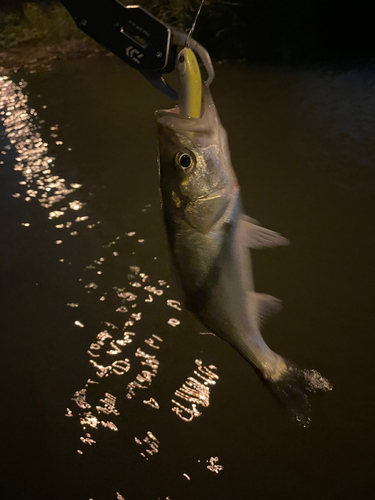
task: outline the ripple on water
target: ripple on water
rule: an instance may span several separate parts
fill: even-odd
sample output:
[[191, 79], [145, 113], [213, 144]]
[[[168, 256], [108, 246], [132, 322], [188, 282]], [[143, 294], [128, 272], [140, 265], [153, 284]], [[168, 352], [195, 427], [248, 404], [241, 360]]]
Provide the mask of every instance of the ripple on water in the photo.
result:
[[[120, 431], [125, 425], [126, 406], [132, 400], [138, 403], [137, 412], [145, 411], [149, 415], [149, 408], [163, 411], [159, 403], [149, 393], [158, 378], [162, 353], [165, 359], [165, 337], [171, 334], [167, 325], [174, 327], [182, 325], [178, 315], [184, 311], [180, 302], [171, 297], [164, 298], [171, 286], [163, 279], [152, 280], [139, 266], [132, 264], [127, 275], [121, 271], [120, 283], [114, 283], [110, 289], [103, 290], [94, 280], [78, 280], [93, 301], [105, 302], [103, 315], [117, 313], [119, 326], [107, 320], [93, 334], [87, 350], [87, 378], [82, 388], [74, 392], [72, 399], [74, 406], [66, 409], [65, 416], [77, 422], [82, 431], [76, 453], [83, 455], [86, 447], [95, 447], [99, 439], [104, 439], [101, 429], [111, 433]], [[2, 154], [5, 160], [9, 151], [16, 151], [14, 170], [22, 174], [19, 192], [13, 193], [13, 199], [39, 205], [46, 210], [54, 230], [64, 231], [69, 228], [69, 235], [79, 242], [81, 232], [77, 230], [90, 218], [86, 213], [76, 214], [87, 206], [79, 197], [80, 183], [67, 181], [56, 172], [56, 155], [51, 153], [55, 145], [63, 148], [63, 142], [59, 138], [59, 128], [57, 124], [50, 127], [52, 143], [44, 142], [39, 131], [41, 122], [35, 109], [30, 108], [25, 90], [26, 82], [16, 83], [6, 77], [0, 77], [0, 111], [10, 145], [6, 145]], [[196, 368], [181, 387], [175, 391], [172, 410], [183, 421], [189, 421], [200, 414], [210, 405], [210, 390], [219, 378], [213, 365], [205, 366], [201, 360], [196, 360]], [[86, 266], [87, 272], [100, 274], [110, 266], [116, 266], [122, 251], [126, 255], [135, 255], [135, 251], [118, 248], [121, 237], [117, 236], [102, 248], [112, 249], [108, 257], [98, 257]], [[151, 430], [145, 431], [144, 437], [134, 439], [140, 447], [140, 455], [147, 460], [159, 454], [160, 441]], [[137, 231], [127, 231], [124, 239], [137, 245], [133, 250], [147, 248], [147, 238], [141, 237], [133, 238]], [[157, 331], [150, 330], [148, 309], [154, 306], [158, 307]], [[85, 317], [74, 320], [75, 327], [84, 328]], [[100, 222], [91, 220], [86, 229], [95, 229]], [[66, 305], [74, 310], [80, 306], [78, 302], [70, 301]], [[176, 317], [170, 318], [167, 311], [174, 308]], [[57, 245], [63, 245], [63, 238], [54, 240]], [[169, 358], [172, 365], [174, 353], [169, 351]], [[60, 263], [72, 263], [63, 258], [59, 258]], [[30, 222], [23, 222], [22, 227], [29, 228]], [[117, 492], [117, 500], [125, 498]], [[141, 210], [146, 212], [150, 205]], [[172, 371], [168, 376], [173, 377]]]

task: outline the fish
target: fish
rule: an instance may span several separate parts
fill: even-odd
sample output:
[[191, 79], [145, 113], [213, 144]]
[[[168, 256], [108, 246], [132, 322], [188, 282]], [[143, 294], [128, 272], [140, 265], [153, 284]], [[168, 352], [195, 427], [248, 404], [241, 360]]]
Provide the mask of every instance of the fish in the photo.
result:
[[200, 118], [187, 118], [180, 114], [178, 107], [156, 111], [158, 146], [158, 158], [163, 218], [171, 255], [184, 295], [186, 308], [196, 316], [206, 328], [230, 345], [251, 364], [261, 379], [281, 403], [292, 411], [293, 418], [306, 427], [311, 421], [309, 397], [314, 392], [331, 390], [331, 383], [314, 370], [303, 370], [272, 350], [266, 343], [261, 333], [261, 326], [267, 317], [279, 311], [283, 307], [280, 300], [267, 294], [255, 292], [250, 250], [289, 245], [289, 240], [274, 231], [265, 228], [244, 213], [241, 199], [240, 188], [231, 161], [227, 133], [221, 124], [217, 110], [208, 87], [202, 83], [202, 102]]

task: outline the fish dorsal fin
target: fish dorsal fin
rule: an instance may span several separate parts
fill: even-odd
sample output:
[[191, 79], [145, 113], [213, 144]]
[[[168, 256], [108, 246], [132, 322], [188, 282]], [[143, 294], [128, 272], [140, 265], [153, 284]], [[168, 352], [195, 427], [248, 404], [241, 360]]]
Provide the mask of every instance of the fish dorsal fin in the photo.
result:
[[267, 294], [254, 292], [248, 292], [251, 298], [251, 300], [255, 302], [255, 309], [259, 325], [263, 324], [267, 318], [281, 311], [283, 306], [281, 300], [277, 298]]
[[257, 221], [245, 215], [242, 215], [240, 221], [240, 226], [241, 238], [245, 246], [252, 249], [260, 249], [269, 247], [284, 246], [290, 244], [289, 240], [285, 238], [278, 233], [260, 226]]

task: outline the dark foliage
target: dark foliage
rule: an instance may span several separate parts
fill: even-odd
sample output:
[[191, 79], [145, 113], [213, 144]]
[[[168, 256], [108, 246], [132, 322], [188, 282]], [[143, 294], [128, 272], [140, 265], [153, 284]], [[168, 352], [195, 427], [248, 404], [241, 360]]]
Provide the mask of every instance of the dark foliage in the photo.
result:
[[[371, 3], [360, 0], [352, 4], [344, 3], [338, 4], [325, 0], [206, 0], [199, 19], [194, 36], [204, 45], [215, 59], [245, 59], [255, 62], [273, 62], [299, 64], [307, 62], [375, 56], [375, 38], [373, 34], [373, 7]], [[141, 0], [136, 2], [129, 1], [125, 3], [140, 3], [162, 20], [182, 29], [189, 29], [199, 5], [200, 0]], [[21, 12], [25, 12], [25, 0], [2, 0], [3, 15], [0, 11], [0, 21], [5, 19], [10, 8], [14, 10], [13, 25], [17, 31], [17, 22], [23, 23]], [[34, 1], [39, 10], [61, 12], [53, 0]], [[40, 41], [64, 37], [60, 27], [60, 32], [57, 38], [51, 33], [43, 39], [39, 37]], [[35, 30], [32, 37], [27, 31], [24, 42], [37, 39]], [[74, 30], [65, 23], [68, 35], [70, 38]], [[48, 29], [52, 32], [54, 24], [51, 22]], [[10, 28], [3, 24], [2, 30]]]

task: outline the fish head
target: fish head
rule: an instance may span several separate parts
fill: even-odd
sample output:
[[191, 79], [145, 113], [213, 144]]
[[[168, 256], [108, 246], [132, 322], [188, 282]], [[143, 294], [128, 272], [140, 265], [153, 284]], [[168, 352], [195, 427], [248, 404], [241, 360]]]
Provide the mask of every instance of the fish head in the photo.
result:
[[185, 118], [180, 116], [178, 107], [168, 110], [157, 111], [159, 154], [160, 182], [164, 209], [177, 215], [183, 211], [185, 217], [193, 226], [208, 227], [222, 210], [233, 186], [236, 182], [234, 173], [231, 165], [226, 133], [222, 126], [208, 88], [203, 84], [201, 115], [199, 118]]

